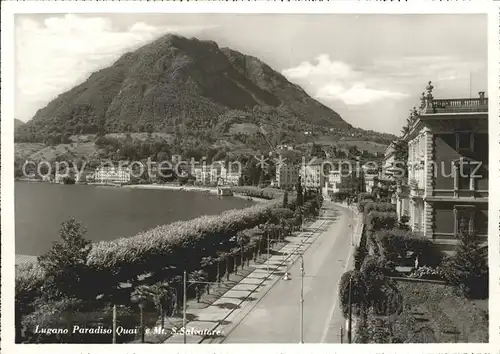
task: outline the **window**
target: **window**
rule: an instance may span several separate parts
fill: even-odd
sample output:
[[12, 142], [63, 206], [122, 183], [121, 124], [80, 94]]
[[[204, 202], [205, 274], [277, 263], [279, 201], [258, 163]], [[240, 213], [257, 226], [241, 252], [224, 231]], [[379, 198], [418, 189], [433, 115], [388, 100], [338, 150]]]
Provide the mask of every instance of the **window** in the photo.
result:
[[455, 218], [455, 222], [454, 229], [455, 237], [465, 233], [473, 234], [475, 231], [475, 222], [476, 210], [475, 206], [471, 205], [456, 205], [454, 208]]
[[458, 150], [473, 151], [473, 133], [471, 132], [458, 132], [460, 133], [456, 133], [456, 149]]
[[469, 161], [457, 160], [459, 161], [455, 161], [455, 189], [462, 190], [475, 190], [475, 180], [472, 175], [474, 171], [476, 166]]

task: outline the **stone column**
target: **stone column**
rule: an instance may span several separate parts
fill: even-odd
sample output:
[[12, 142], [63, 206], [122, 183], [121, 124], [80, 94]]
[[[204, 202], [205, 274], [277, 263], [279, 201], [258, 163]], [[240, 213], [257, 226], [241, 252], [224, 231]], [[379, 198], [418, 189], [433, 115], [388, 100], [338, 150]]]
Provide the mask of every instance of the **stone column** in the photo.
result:
[[434, 157], [434, 145], [433, 136], [430, 132], [426, 132], [424, 135], [425, 148], [424, 153], [425, 164], [424, 167], [424, 177], [425, 181], [424, 186], [424, 195], [427, 197], [433, 196], [434, 176], [434, 170], [435, 166]]
[[429, 202], [425, 201], [427, 202], [424, 202], [424, 236], [429, 238], [433, 238], [434, 226], [434, 210], [433, 205]]

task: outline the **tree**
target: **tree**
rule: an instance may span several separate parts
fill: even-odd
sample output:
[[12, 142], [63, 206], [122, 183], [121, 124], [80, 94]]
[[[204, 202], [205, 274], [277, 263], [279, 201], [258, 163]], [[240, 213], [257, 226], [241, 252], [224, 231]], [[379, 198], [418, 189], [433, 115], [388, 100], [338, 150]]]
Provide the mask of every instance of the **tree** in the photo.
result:
[[159, 315], [161, 323], [161, 328], [164, 328], [164, 310], [165, 304], [171, 293], [170, 292], [171, 289], [168, 283], [159, 283], [151, 285], [140, 285], [134, 289], [130, 297], [134, 297], [148, 301], [154, 304], [155, 308], [159, 311]]
[[86, 231], [79, 222], [72, 218], [63, 222], [59, 233], [62, 241], [55, 242], [50, 250], [44, 255], [38, 257], [38, 262], [47, 275], [44, 289], [47, 296], [55, 298], [68, 297], [74, 297], [82, 299], [94, 299], [98, 292], [95, 285], [95, 281], [92, 280], [89, 268], [86, 265], [87, 257], [90, 251], [90, 241], [84, 238]]
[[[203, 269], [211, 267], [216, 261], [216, 258], [211, 256], [207, 257], [203, 257], [201, 260], [200, 265]], [[207, 292], [207, 294], [210, 294], [210, 284], [207, 284], [206, 288]], [[208, 280], [208, 276], [207, 274], [207, 278]]]
[[408, 161], [408, 145], [405, 141], [401, 139], [398, 139], [393, 142], [395, 151], [395, 161], [397, 162], [398, 168], [401, 167], [402, 171], [402, 173], [400, 173], [396, 176], [398, 179], [402, 179], [408, 176], [407, 159]]
[[240, 247], [241, 261], [241, 266], [243, 269], [244, 263], [244, 252], [245, 246], [249, 243], [250, 239], [250, 237], [244, 232], [239, 232], [237, 235], [237, 243], [238, 243]]
[[[340, 305], [345, 318], [348, 316], [349, 308], [349, 289], [351, 292], [351, 303], [354, 314], [361, 314], [372, 307], [378, 314], [385, 313], [396, 313], [402, 310], [402, 296], [394, 281], [385, 275], [387, 271], [381, 259], [367, 256], [360, 270], [350, 270], [342, 275], [339, 286], [339, 295]], [[349, 280], [351, 283], [349, 287]]]
[[298, 207], [302, 206], [304, 201], [303, 196], [303, 191], [301, 182], [301, 178], [299, 175], [298, 180], [296, 186], [296, 190], [297, 194], [296, 203]]
[[199, 271], [194, 271], [190, 273], [188, 277], [189, 281], [194, 282], [195, 282], [195, 289], [197, 302], [200, 302], [202, 293], [202, 289], [204, 284], [201, 282], [206, 282], [208, 278], [208, 276], [206, 272], [202, 270], [197, 270]]
[[288, 191], [285, 191], [283, 197], [283, 205], [282, 203], [283, 208], [287, 208], [288, 204]]
[[461, 231], [459, 237], [459, 242], [456, 249], [456, 253], [443, 263], [443, 272], [445, 277], [449, 283], [454, 285], [466, 296], [472, 298], [483, 298], [488, 296], [488, 287], [489, 289], [488, 278], [489, 272], [487, 254], [487, 248], [481, 246], [479, 241], [476, 235], [467, 231]]
[[260, 167], [259, 170], [260, 170], [258, 184], [259, 187], [262, 187], [264, 183], [264, 171], [262, 167]]

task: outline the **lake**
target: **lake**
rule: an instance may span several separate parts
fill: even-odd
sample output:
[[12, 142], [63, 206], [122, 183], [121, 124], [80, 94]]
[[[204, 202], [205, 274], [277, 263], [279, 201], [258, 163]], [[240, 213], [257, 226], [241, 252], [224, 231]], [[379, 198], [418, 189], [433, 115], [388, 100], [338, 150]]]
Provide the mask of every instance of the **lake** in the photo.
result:
[[233, 197], [220, 197], [206, 193], [165, 190], [153, 190], [81, 185], [64, 185], [43, 183], [15, 182], [15, 225], [16, 231], [15, 240], [16, 254], [33, 255], [41, 255], [50, 249], [53, 241], [60, 240], [59, 231], [62, 222], [74, 216], [87, 229], [86, 238], [93, 241], [108, 240], [135, 235], [139, 232], [176, 221], [193, 219], [199, 216], [219, 214], [225, 210], [245, 208], [254, 204], [253, 202]]

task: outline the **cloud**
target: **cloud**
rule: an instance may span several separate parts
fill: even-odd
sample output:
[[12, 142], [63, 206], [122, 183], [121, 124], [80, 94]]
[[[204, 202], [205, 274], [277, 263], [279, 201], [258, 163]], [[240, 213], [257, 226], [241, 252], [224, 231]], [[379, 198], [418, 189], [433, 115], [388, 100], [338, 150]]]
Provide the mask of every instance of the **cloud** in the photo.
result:
[[26, 120], [32, 117], [36, 111], [58, 95], [83, 81], [93, 72], [111, 64], [119, 58], [124, 52], [133, 50], [167, 33], [176, 33], [186, 35], [192, 35], [196, 33], [217, 26], [153, 26], [142, 22], [138, 22], [123, 30], [116, 29], [110, 19], [105, 17], [92, 17], [69, 14], [64, 16], [46, 18], [43, 22], [34, 20], [27, 16], [19, 17], [16, 23], [16, 118]]
[[316, 58], [315, 62], [306, 61], [295, 67], [284, 70], [283, 74], [292, 81], [296, 82], [301, 85], [316, 98], [326, 102], [341, 102], [346, 105], [363, 105], [375, 103], [399, 101], [413, 96], [418, 97], [429, 80], [433, 81], [439, 96], [450, 97], [463, 95], [470, 90], [469, 79], [476, 76], [478, 82], [483, 82], [486, 75], [486, 62], [465, 60], [452, 56], [421, 56], [382, 58], [375, 58], [363, 65], [353, 66], [341, 61], [332, 61], [327, 54], [322, 54]]
[[398, 99], [407, 97], [408, 94], [387, 88], [383, 88], [382, 84], [373, 85], [373, 79], [369, 73], [354, 68], [346, 63], [339, 61], [331, 61], [327, 54], [322, 54], [316, 58], [316, 65], [309, 62], [304, 62], [294, 68], [290, 68], [283, 71], [283, 75], [302, 84], [311, 91], [316, 98], [326, 100], [339, 100], [348, 105], [357, 105], [371, 103], [386, 99]]
[[358, 105], [367, 104], [386, 99], [399, 99], [408, 97], [408, 94], [393, 91], [372, 89], [367, 87], [364, 83], [354, 83], [351, 87], [347, 88], [339, 84], [332, 83], [321, 87], [317, 92], [315, 97], [326, 100], [333, 100], [338, 99], [349, 105]]

